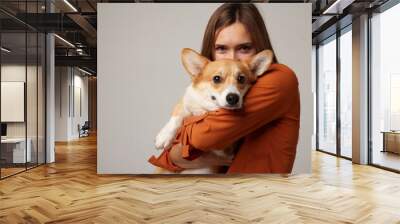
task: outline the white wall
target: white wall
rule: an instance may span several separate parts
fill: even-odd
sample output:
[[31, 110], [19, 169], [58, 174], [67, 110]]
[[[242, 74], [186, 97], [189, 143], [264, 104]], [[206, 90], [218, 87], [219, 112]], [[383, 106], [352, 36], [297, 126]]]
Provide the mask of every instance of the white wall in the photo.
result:
[[[73, 113], [73, 116], [71, 121], [72, 123], [72, 128], [71, 132], [72, 138], [77, 138], [79, 137], [79, 133], [77, 128], [78, 124], [83, 125], [85, 121], [88, 121], [88, 77], [86, 76], [82, 76], [83, 73], [82, 73], [77, 70], [75, 70], [74, 81], [73, 85], [75, 86], [74, 91], [75, 96], [73, 97], [75, 101], [74, 103], [74, 107], [75, 113]], [[79, 104], [78, 99], [79, 101], [77, 89], [78, 90], [80, 90], [80, 101], [81, 101], [80, 106]], [[81, 107], [81, 112], [79, 112], [79, 108], [77, 106]]]
[[[55, 88], [55, 141], [67, 141], [79, 138], [77, 128], [78, 124], [83, 125], [84, 122], [88, 120], [88, 77], [82, 75], [84, 74], [75, 68], [69, 67], [56, 67]], [[75, 106], [80, 103], [76, 101], [79, 99], [75, 97], [78, 94], [77, 89], [81, 89], [81, 96], [82, 114], [80, 114]]]
[[[35, 68], [31, 66], [25, 67], [25, 65], [11, 64], [7, 64], [9, 65], [2, 65], [1, 68], [1, 81], [4, 82], [22, 82], [26, 83], [26, 71], [27, 69], [29, 75], [32, 74], [33, 69], [35, 69], [35, 75], [36, 73], [36, 66]], [[24, 122], [6, 122], [8, 123], [8, 127], [7, 128], [9, 133], [7, 134], [10, 136], [19, 136], [17, 137], [25, 136], [25, 128]], [[21, 108], [23, 113], [24, 113], [25, 107]], [[36, 104], [35, 107], [36, 109]], [[1, 109], [4, 110], [6, 109]]]
[[[36, 66], [28, 66], [16, 64], [10, 64], [6, 65], [1, 65], [1, 81], [5, 82], [9, 81], [26, 82], [26, 74], [28, 79], [30, 87], [36, 86]], [[34, 132], [36, 136], [36, 121], [37, 117], [35, 112], [37, 107], [36, 100], [36, 88], [27, 88], [27, 105], [29, 106], [27, 109], [28, 131], [28, 138]], [[25, 137], [25, 130], [26, 122], [7, 122], [7, 137]], [[32, 104], [30, 103], [35, 102]]]
[[[153, 145], [156, 134], [168, 119], [173, 106], [182, 95], [185, 87], [189, 84], [189, 79], [180, 62], [180, 52], [182, 48], [189, 47], [199, 51], [206, 24], [211, 14], [220, 4], [98, 4], [98, 158], [98, 173], [104, 174], [109, 173], [119, 174], [126, 173], [152, 173], [155, 168], [146, 161], [152, 154], [157, 155], [161, 152], [155, 150]], [[296, 73], [300, 84], [301, 106], [301, 122], [299, 142], [294, 168], [295, 173], [311, 173], [311, 156], [314, 106], [312, 93], [311, 66], [311, 4], [257, 4], [264, 18], [275, 51], [279, 61], [291, 67]], [[114, 24], [118, 20], [118, 27]]]
[[[32, 74], [33, 73], [28, 71], [32, 71], [33, 67], [29, 66], [25, 68], [25, 65], [11, 64], [8, 65], [2, 65], [1, 68], [1, 80], [4, 81], [17, 81], [26, 82], [25, 78], [26, 74], [26, 68], [28, 72], [28, 74]], [[26, 123], [24, 122], [9, 122], [11, 123], [7, 123], [7, 137], [25, 137], [25, 133]]]
[[70, 77], [68, 74], [68, 67], [56, 67], [55, 70], [55, 141], [68, 141], [69, 125], [68, 121], [69, 113], [69, 102], [68, 88], [70, 81]]

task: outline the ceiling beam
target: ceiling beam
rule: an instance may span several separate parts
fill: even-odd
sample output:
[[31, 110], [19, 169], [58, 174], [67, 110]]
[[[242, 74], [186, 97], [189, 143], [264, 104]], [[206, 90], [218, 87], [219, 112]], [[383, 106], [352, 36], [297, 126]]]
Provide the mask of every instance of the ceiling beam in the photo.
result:
[[55, 65], [58, 66], [79, 66], [88, 67], [92, 69], [92, 70], [96, 70], [97, 65], [97, 61], [95, 57], [87, 56], [55, 56]]

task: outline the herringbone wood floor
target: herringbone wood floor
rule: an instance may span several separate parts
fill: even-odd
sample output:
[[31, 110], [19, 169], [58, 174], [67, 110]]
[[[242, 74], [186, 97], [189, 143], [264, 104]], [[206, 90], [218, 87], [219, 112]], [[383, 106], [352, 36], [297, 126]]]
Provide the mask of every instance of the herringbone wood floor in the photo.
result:
[[374, 223], [400, 223], [400, 175], [367, 166], [353, 165], [351, 162], [318, 152], [313, 152], [313, 173], [309, 175], [296, 175], [288, 177], [273, 175], [247, 175], [231, 177], [155, 177], [120, 175], [96, 175], [96, 141], [95, 136], [66, 144], [56, 144], [56, 163], [40, 167], [4, 180], [0, 181], [0, 223], [172, 223]]

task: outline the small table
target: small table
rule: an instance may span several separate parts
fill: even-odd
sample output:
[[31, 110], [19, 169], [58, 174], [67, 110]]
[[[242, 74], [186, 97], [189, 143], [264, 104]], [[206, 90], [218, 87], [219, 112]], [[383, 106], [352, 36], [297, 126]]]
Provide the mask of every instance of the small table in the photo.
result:
[[382, 152], [390, 152], [398, 154], [400, 154], [400, 131], [384, 131], [380, 132], [383, 133], [383, 148]]

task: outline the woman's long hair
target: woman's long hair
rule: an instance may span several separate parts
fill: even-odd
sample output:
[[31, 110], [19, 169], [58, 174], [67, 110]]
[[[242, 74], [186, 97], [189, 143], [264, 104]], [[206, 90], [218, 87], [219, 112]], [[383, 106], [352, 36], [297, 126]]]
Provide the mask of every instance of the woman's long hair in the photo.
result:
[[[272, 47], [266, 27], [263, 19], [260, 13], [254, 4], [246, 3], [225, 3], [218, 8], [211, 16], [206, 28], [203, 39], [201, 54], [211, 60], [214, 60], [215, 41], [218, 34], [222, 29], [233, 24], [233, 23], [238, 22], [242, 23], [250, 34], [252, 39], [252, 41], [257, 53], [263, 50], [268, 49], [274, 52]], [[274, 53], [273, 63], [278, 63]]]

